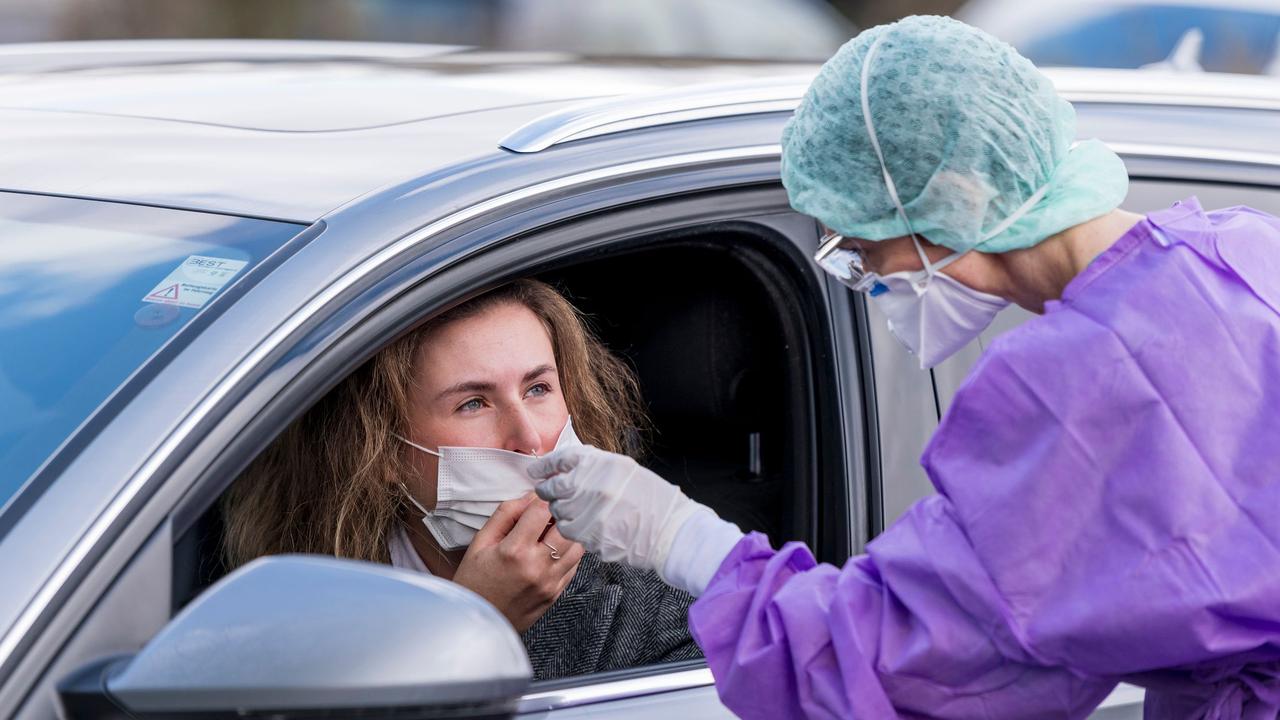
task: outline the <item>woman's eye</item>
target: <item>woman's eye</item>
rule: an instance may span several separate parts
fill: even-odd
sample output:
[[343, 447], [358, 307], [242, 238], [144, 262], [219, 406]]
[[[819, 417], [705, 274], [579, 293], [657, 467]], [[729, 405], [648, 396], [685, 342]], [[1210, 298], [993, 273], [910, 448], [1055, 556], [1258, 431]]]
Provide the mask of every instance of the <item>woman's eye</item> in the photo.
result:
[[482, 401], [478, 398], [474, 398], [465, 402], [458, 407], [458, 411], [477, 411], [483, 407]]
[[552, 391], [548, 383], [538, 383], [532, 387], [527, 391], [527, 395], [534, 396], [542, 396], [550, 393]]

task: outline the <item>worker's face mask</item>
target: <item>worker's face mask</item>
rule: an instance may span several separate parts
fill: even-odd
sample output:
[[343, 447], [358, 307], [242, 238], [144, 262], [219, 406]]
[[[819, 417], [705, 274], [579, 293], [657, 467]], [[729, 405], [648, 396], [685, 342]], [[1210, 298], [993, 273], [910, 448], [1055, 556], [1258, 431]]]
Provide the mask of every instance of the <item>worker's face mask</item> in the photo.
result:
[[977, 291], [940, 272], [945, 267], [961, 257], [961, 253], [955, 253], [937, 262], [930, 262], [918, 240], [912, 238], [924, 269], [917, 271], [902, 271], [883, 276], [864, 269], [862, 257], [844, 238], [833, 232], [824, 236], [814, 261], [851, 289], [868, 294], [887, 318], [890, 331], [909, 351], [918, 356], [922, 368], [927, 369], [936, 366], [978, 336], [1009, 303], [1002, 298]]
[[[443, 550], [454, 550], [469, 546], [475, 534], [493, 514], [500, 503], [516, 498], [533, 489], [535, 484], [526, 470], [538, 457], [495, 448], [455, 447], [440, 447], [438, 451], [431, 450], [396, 434], [396, 438], [415, 448], [438, 458], [436, 509], [430, 512], [405, 489], [407, 497], [424, 515], [422, 522]], [[555, 450], [582, 444], [574, 432], [570, 418], [557, 440]]]
[[873, 289], [870, 294], [887, 318], [890, 331], [907, 349], [918, 357], [922, 370], [935, 367], [974, 339], [991, 324], [994, 318], [1009, 303], [1002, 298], [975, 290], [938, 271], [962, 255], [954, 254], [936, 263], [930, 263], [916, 240], [917, 250], [925, 266], [925, 270], [892, 273], [878, 279], [879, 290]]

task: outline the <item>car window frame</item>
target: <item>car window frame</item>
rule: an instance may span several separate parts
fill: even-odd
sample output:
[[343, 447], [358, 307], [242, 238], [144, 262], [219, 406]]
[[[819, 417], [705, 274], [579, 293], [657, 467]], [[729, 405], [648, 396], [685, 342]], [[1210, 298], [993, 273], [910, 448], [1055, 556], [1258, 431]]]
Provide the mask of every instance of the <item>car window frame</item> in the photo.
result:
[[[364, 341], [361, 351], [341, 351], [336, 346], [327, 352], [348, 359], [326, 374], [339, 380], [389, 340], [406, 332], [423, 319], [464, 298], [506, 281], [561, 267], [567, 258], [591, 258], [636, 249], [664, 230], [694, 232], [704, 228], [726, 229], [735, 223], [761, 223], [761, 216], [789, 215], [797, 219], [797, 227], [811, 228], [816, 242], [816, 225], [787, 208], [783, 189], [774, 181], [751, 188], [707, 189], [703, 198], [691, 199], [686, 192], [680, 197], [657, 197], [638, 207], [636, 197], [625, 203], [615, 199], [613, 208], [598, 211], [588, 218], [556, 224], [552, 230], [527, 229], [528, 218], [506, 218], [484, 226], [480, 233], [501, 239], [493, 247], [469, 257], [431, 279], [420, 280], [395, 301], [398, 307], [382, 307], [367, 322], [380, 322], [386, 329], [374, 334], [380, 339], [372, 345]], [[713, 682], [704, 661], [676, 661], [606, 673], [598, 673], [535, 683], [521, 701], [521, 712], [549, 712], [669, 692], [709, 687]], [[847, 557], [856, 541], [840, 539], [866, 535], [865, 523], [832, 517], [823, 522], [829, 537], [808, 539], [820, 555]], [[656, 208], [696, 202], [703, 210], [655, 222]], [[766, 211], [757, 206], [735, 207], [732, 200], [763, 192], [773, 197]], [[439, 284], [445, 275], [461, 274], [464, 279], [450, 283], [457, 288], [441, 295], [431, 285]], [[841, 518], [851, 518], [847, 502], [834, 498], [826, 505]], [[842, 491], [858, 487], [842, 465], [838, 474]], [[189, 509], [175, 524], [177, 533], [183, 532], [197, 513]], [[436, 296], [427, 304], [414, 298], [415, 292]], [[797, 245], [793, 258], [806, 264], [808, 258]], [[247, 434], [271, 438], [276, 433], [255, 429]], [[848, 422], [831, 423], [843, 437]], [[811, 267], [811, 275], [819, 284], [828, 282]], [[822, 550], [834, 542], [842, 542], [844, 549]], [[640, 225], [632, 217], [646, 216], [651, 225]], [[582, 242], [574, 237], [575, 225], [579, 234], [590, 239]], [[836, 297], [848, 300], [841, 286]], [[839, 443], [842, 450], [849, 444], [847, 438]], [[464, 235], [455, 242], [465, 244], [468, 240]], [[408, 266], [399, 272], [414, 274]], [[861, 401], [856, 411], [862, 416]], [[853, 342], [852, 333], [844, 333]]]
[[[816, 225], [787, 209], [782, 189], [775, 182], [760, 189], [774, 197], [768, 208], [734, 208], [729, 197], [744, 197], [753, 190], [741, 188], [708, 192], [708, 197], [695, 202], [715, 210], [711, 216], [668, 218], [643, 227], [632, 220], [632, 213], [652, 219], [663, 206], [694, 202], [688, 199], [661, 198], [637, 208], [632, 204], [585, 219], [556, 226], [551, 230], [526, 233], [516, 229], [523, 220], [496, 223], [485, 228], [486, 233], [507, 235], [501, 245], [459, 263], [450, 271], [465, 272], [469, 279], [458, 283], [458, 289], [426, 305], [407, 295], [398, 301], [415, 310], [397, 312], [388, 308], [379, 312], [402, 316], [393, 323], [399, 329], [381, 336], [380, 346], [443, 307], [505, 281], [559, 268], [569, 256], [600, 257], [620, 252], [632, 252], [651, 243], [650, 238], [665, 231], [699, 232], [712, 227], [721, 232], [737, 224], [756, 224], [769, 228], [762, 218], [784, 214], [793, 218], [803, 237], [811, 230], [816, 243]], [[704, 661], [680, 661], [535, 683], [521, 701], [520, 712], [551, 712], [669, 692], [708, 688], [714, 683]], [[856, 541], [849, 538], [866, 535], [865, 523], [836, 519], [834, 514], [825, 521], [828, 537], [820, 541], [816, 535], [807, 541], [822, 555], [847, 557]], [[851, 518], [850, 511], [841, 508], [851, 501], [834, 500], [823, 504], [839, 515]], [[837, 474], [842, 491], [857, 488], [842, 465]], [[365, 352], [345, 363], [346, 371], [328, 373], [339, 378], [364, 361]], [[834, 293], [849, 313], [853, 307], [841, 286]], [[811, 275], [829, 293], [834, 288], [811, 267]], [[807, 257], [797, 245], [793, 258], [807, 264]], [[573, 236], [576, 224], [581, 235], [592, 238], [580, 244]], [[823, 550], [843, 538], [844, 549]], [[832, 423], [842, 437], [847, 421]], [[852, 333], [842, 334], [850, 344], [857, 341]], [[547, 242], [556, 249], [542, 249], [541, 242]], [[272, 436], [272, 432], [252, 432], [256, 435]], [[847, 438], [838, 444], [843, 448], [849, 445]], [[855, 450], [853, 457], [866, 458]]]

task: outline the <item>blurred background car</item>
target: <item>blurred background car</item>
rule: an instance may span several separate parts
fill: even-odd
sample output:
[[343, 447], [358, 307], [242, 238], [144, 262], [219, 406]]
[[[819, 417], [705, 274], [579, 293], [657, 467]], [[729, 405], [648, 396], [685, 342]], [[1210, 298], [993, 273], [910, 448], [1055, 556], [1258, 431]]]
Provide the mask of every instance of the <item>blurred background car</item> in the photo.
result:
[[367, 28], [388, 40], [417, 40], [437, 27], [468, 28], [470, 32], [460, 40], [454, 29], [434, 40], [456, 42], [513, 50], [552, 50], [591, 55], [714, 57], [721, 58], [814, 59], [828, 56], [856, 31], [850, 22], [823, 0], [647, 0], [643, 2], [584, 0], [485, 0], [462, 3], [446, 0], [395, 0], [361, 4], [359, 12]]
[[0, 42], [112, 39], [243, 38], [364, 40], [462, 45], [491, 49], [564, 52], [590, 56], [800, 60], [823, 60], [859, 29], [913, 14], [949, 14], [1002, 37], [1039, 65], [1120, 68], [1162, 67], [1166, 69], [1272, 75], [1280, 74], [1280, 6], [1273, 0], [1081, 0], [1069, 4], [1012, 0], [657, 0], [642, 3], [625, 0], [200, 0], [177, 3], [159, 0], [0, 0]]
[[1018, 0], [971, 0], [954, 15], [1005, 40], [1038, 65], [1116, 68], [1139, 68], [1169, 60], [1181, 46], [1182, 52], [1168, 65], [1173, 69], [1231, 73], [1280, 75], [1280, 4], [1273, 0], [1077, 0], [1071, 3], [1025, 2]]
[[[821, 0], [549, 0], [272, 0], [263, 3], [238, 0], [184, 0], [181, 4], [159, 0], [0, 0], [0, 42], [149, 38], [303, 38], [458, 44], [505, 50], [545, 50], [593, 55], [794, 59], [824, 59], [856, 32], [854, 24], [832, 4]], [[952, 6], [955, 0], [934, 0]]]

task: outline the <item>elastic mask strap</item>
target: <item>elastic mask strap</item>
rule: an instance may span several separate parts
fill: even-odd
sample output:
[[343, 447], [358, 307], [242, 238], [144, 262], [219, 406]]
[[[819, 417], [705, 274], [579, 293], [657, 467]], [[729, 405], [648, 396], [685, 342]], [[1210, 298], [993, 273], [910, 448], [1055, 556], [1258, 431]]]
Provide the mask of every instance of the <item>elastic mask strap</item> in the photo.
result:
[[442, 459], [442, 454], [417, 444], [398, 434], [392, 433], [393, 436], [405, 443], [421, 451]]
[[[889, 196], [907, 227], [909, 233], [914, 239], [915, 235], [908, 217], [898, 195], [895, 184], [887, 168], [872, 121], [869, 105], [869, 97], [867, 93], [869, 73], [876, 50], [888, 32], [884, 32], [873, 43], [863, 61], [860, 77], [860, 96], [861, 106], [868, 135], [881, 167], [883, 176]], [[928, 265], [926, 259], [926, 270]]]
[[[890, 198], [912, 237], [926, 273], [930, 276], [961, 257], [964, 253], [957, 252], [936, 263], [931, 263], [924, 252], [897, 192], [895, 184], [888, 170], [872, 121], [869, 105], [868, 82], [873, 58], [880, 44], [888, 33], [886, 31], [876, 38], [864, 59], [860, 75], [860, 102], [868, 135], [881, 167], [883, 177]], [[1001, 233], [1027, 213], [1043, 198], [1049, 187], [1048, 182], [1040, 188], [1024, 203], [995, 227], [983, 235], [981, 241], [987, 240]]]
[[935, 263], [930, 261], [918, 239], [912, 235], [913, 242], [924, 268], [923, 273], [930, 278], [944, 268], [957, 260], [965, 254], [961, 252], [955, 252], [942, 259]]
[[[1002, 233], [1034, 207], [1046, 194], [1050, 185], [1050, 181], [1046, 181], [1031, 197], [991, 230], [983, 234], [980, 242], [984, 242]], [[1069, 146], [1068, 152], [1075, 150], [1080, 143], [1076, 141]]]
[[408, 491], [407, 487], [403, 483], [399, 483], [400, 486], [405, 495], [413, 505], [423, 513], [428, 516], [433, 515]]
[[860, 102], [868, 135], [879, 162], [888, 193], [897, 211], [907, 227], [927, 276], [931, 277], [944, 267], [958, 259], [964, 253], [955, 253], [934, 264], [929, 260], [920, 243], [898, 194], [893, 180], [888, 170], [872, 121], [869, 105], [868, 85], [870, 70], [875, 53], [888, 32], [884, 32], [874, 41], [863, 61], [860, 76]]
[[1037, 190], [1031, 197], [991, 230], [983, 234], [980, 242], [983, 242], [996, 236], [1003, 232], [1033, 208], [1044, 196], [1049, 188], [1049, 184], [1047, 183]]

